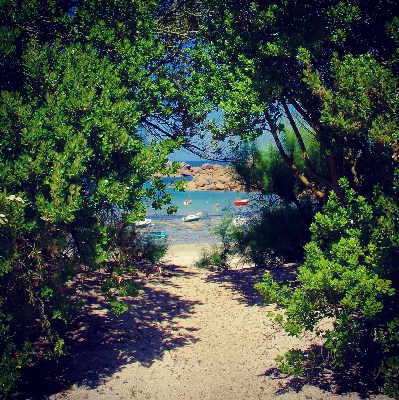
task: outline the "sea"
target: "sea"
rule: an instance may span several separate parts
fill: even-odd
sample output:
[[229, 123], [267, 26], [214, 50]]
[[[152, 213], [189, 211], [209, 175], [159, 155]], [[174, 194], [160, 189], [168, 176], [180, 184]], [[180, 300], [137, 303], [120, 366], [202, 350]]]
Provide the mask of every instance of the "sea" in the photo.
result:
[[[170, 187], [166, 191], [172, 195], [172, 200], [171, 204], [178, 206], [178, 212], [172, 215], [167, 215], [166, 209], [158, 210], [153, 210], [148, 204], [146, 218], [151, 219], [151, 224], [147, 227], [143, 228], [139, 228], [139, 232], [144, 235], [156, 235], [162, 231], [162, 236], [166, 236], [167, 243], [171, 245], [189, 243], [215, 243], [221, 240], [214, 232], [221, 223], [224, 218], [233, 218], [237, 216], [247, 216], [253, 213], [253, 205], [256, 200], [251, 201], [254, 195], [246, 192], [216, 191], [191, 191], [181, 192], [175, 191]], [[188, 215], [197, 213], [202, 212], [201, 220], [188, 222], [183, 222], [182, 218]], [[233, 201], [237, 198], [246, 198], [250, 199], [249, 206], [235, 206]], [[186, 163], [192, 166], [200, 166], [206, 162], [198, 161], [187, 161]], [[164, 182], [167, 186], [177, 180], [183, 178], [164, 178]]]

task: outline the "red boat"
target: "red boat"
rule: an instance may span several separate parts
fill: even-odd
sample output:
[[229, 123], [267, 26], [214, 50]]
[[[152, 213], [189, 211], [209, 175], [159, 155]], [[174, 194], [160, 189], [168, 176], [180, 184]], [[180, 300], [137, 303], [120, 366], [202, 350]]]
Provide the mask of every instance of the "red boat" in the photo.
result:
[[234, 205], [237, 206], [243, 206], [248, 205], [249, 200], [248, 199], [244, 199], [236, 198], [235, 202], [234, 200]]

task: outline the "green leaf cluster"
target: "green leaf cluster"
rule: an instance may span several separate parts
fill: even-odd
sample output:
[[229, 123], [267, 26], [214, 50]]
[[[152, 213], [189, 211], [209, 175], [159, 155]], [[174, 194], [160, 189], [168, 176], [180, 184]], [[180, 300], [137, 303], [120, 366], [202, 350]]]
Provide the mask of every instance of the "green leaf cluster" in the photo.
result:
[[[103, 267], [106, 262], [115, 262], [108, 275], [117, 267], [119, 276], [131, 273], [135, 247], [129, 246], [137, 241], [133, 223], [144, 216], [148, 202], [158, 209], [172, 203], [159, 176], [173, 174], [177, 165], [167, 166], [168, 155], [181, 146], [182, 140], [166, 134], [161, 138], [147, 133], [145, 122], [166, 121], [176, 103], [177, 86], [172, 74], [174, 58], [158, 31], [158, 19], [162, 13], [161, 2], [153, 1], [43, 1], [12, 0], [0, 2], [1, 35], [0, 44], [0, 185], [0, 308], [2, 325], [0, 351], [2, 357], [1, 396], [8, 396], [18, 375], [16, 368], [28, 364], [30, 351], [25, 344], [42, 335], [44, 345], [35, 347], [34, 359], [61, 356], [63, 342], [56, 330], [58, 322], [68, 322], [78, 309], [79, 300], [75, 295], [71, 282], [77, 274], [86, 274]], [[137, 288], [129, 282], [111, 278], [111, 285], [120, 296], [137, 295]], [[110, 300], [110, 307], [118, 315], [127, 308], [115, 295]], [[160, 255], [153, 250], [155, 260]], [[177, 210], [170, 205], [170, 212]]]
[[[397, 353], [398, 275], [397, 267], [398, 247], [398, 131], [399, 99], [397, 95], [398, 79], [398, 9], [396, 1], [355, 1], [350, 3], [338, 1], [282, 1], [205, 0], [205, 11], [201, 22], [200, 37], [192, 52], [194, 66], [192, 96], [193, 101], [202, 101], [208, 110], [221, 112], [222, 118], [209, 125], [209, 133], [217, 140], [229, 140], [233, 150], [258, 136], [275, 143], [275, 152], [268, 152], [265, 163], [260, 151], [247, 151], [242, 174], [248, 186], [261, 191], [269, 190], [292, 203], [301, 191], [325, 206], [316, 216], [310, 228], [311, 238], [304, 248], [306, 261], [299, 270], [296, 286], [291, 289], [271, 282], [269, 274], [257, 287], [267, 298], [285, 308], [284, 316], [278, 319], [292, 335], [299, 335], [303, 329], [315, 331], [323, 337], [336, 365], [354, 364], [360, 354], [370, 370], [382, 371], [387, 380], [386, 390], [398, 396], [394, 381], [397, 376]], [[258, 225], [250, 238], [258, 238], [269, 231], [266, 225]], [[262, 246], [254, 239], [248, 247], [256, 252]], [[289, 357], [280, 361], [292, 367], [298, 362]], [[295, 152], [291, 151], [290, 134], [296, 142]], [[296, 185], [286, 177], [288, 170], [295, 177]], [[333, 324], [331, 329], [323, 329], [325, 319]], [[318, 151], [310, 151], [314, 142]], [[314, 141], [307, 141], [308, 134]]]
[[[379, 191], [376, 191], [374, 204], [369, 204], [364, 197], [357, 195], [354, 190], [350, 189], [347, 181], [341, 181], [341, 186], [345, 194], [343, 202], [333, 192], [322, 211], [316, 214], [315, 219], [311, 226], [312, 239], [305, 247], [305, 263], [298, 269], [297, 286], [289, 290], [286, 286], [282, 294], [280, 286], [273, 281], [270, 275], [265, 275], [263, 282], [255, 285], [268, 302], [274, 302], [283, 307], [285, 316], [281, 323], [290, 334], [298, 335], [304, 330], [314, 331], [325, 340], [324, 346], [330, 353], [335, 364], [341, 366], [360, 354], [370, 369], [390, 371], [388, 366], [397, 355], [397, 341], [399, 337], [397, 314], [398, 310], [398, 273], [396, 260], [398, 256], [398, 204]], [[322, 323], [328, 320], [333, 325], [328, 328]]]

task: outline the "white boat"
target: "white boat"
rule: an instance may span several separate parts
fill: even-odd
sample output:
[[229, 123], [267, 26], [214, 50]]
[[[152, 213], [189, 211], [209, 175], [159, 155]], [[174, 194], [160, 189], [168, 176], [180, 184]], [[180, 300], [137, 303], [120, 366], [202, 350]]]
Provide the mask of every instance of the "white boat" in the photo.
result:
[[182, 221], [185, 222], [189, 222], [196, 221], [200, 220], [202, 216], [202, 212], [199, 212], [195, 214], [187, 215], [187, 216], [182, 218]]
[[147, 218], [146, 219], [139, 221], [135, 221], [134, 223], [137, 228], [146, 227], [150, 225], [152, 221], [151, 219]]

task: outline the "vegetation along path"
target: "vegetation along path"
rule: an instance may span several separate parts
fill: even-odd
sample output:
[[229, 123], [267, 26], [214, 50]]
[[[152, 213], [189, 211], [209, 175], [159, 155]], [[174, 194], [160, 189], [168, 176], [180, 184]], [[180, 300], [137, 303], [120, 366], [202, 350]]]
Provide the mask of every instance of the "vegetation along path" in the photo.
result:
[[[68, 346], [70, 353], [63, 357], [56, 367], [45, 371], [47, 384], [38, 385], [39, 377], [33, 378], [32, 386], [52, 388], [52, 394], [45, 393], [51, 399], [250, 399], [331, 399], [335, 398], [360, 399], [361, 382], [349, 387], [332, 375], [316, 374], [306, 380], [279, 375], [276, 368], [275, 357], [293, 347], [306, 348], [315, 342], [309, 334], [298, 339], [287, 336], [266, 314], [272, 307], [265, 305], [253, 285], [261, 279], [262, 271], [255, 268], [237, 267], [228, 271], [215, 273], [190, 266], [177, 264], [177, 260], [165, 264], [161, 275], [139, 276], [145, 283], [140, 297], [131, 300], [129, 311], [117, 318], [101, 309], [101, 301], [89, 289], [86, 293], [88, 314], [75, 324], [75, 330], [70, 334]], [[275, 278], [280, 281], [294, 278], [295, 267], [285, 266], [274, 271]], [[188, 264], [186, 259], [180, 257], [180, 264]], [[370, 398], [385, 399], [381, 394]], [[97, 284], [94, 280], [86, 283], [93, 286]], [[36, 397], [42, 397], [44, 393], [37, 393]]]

